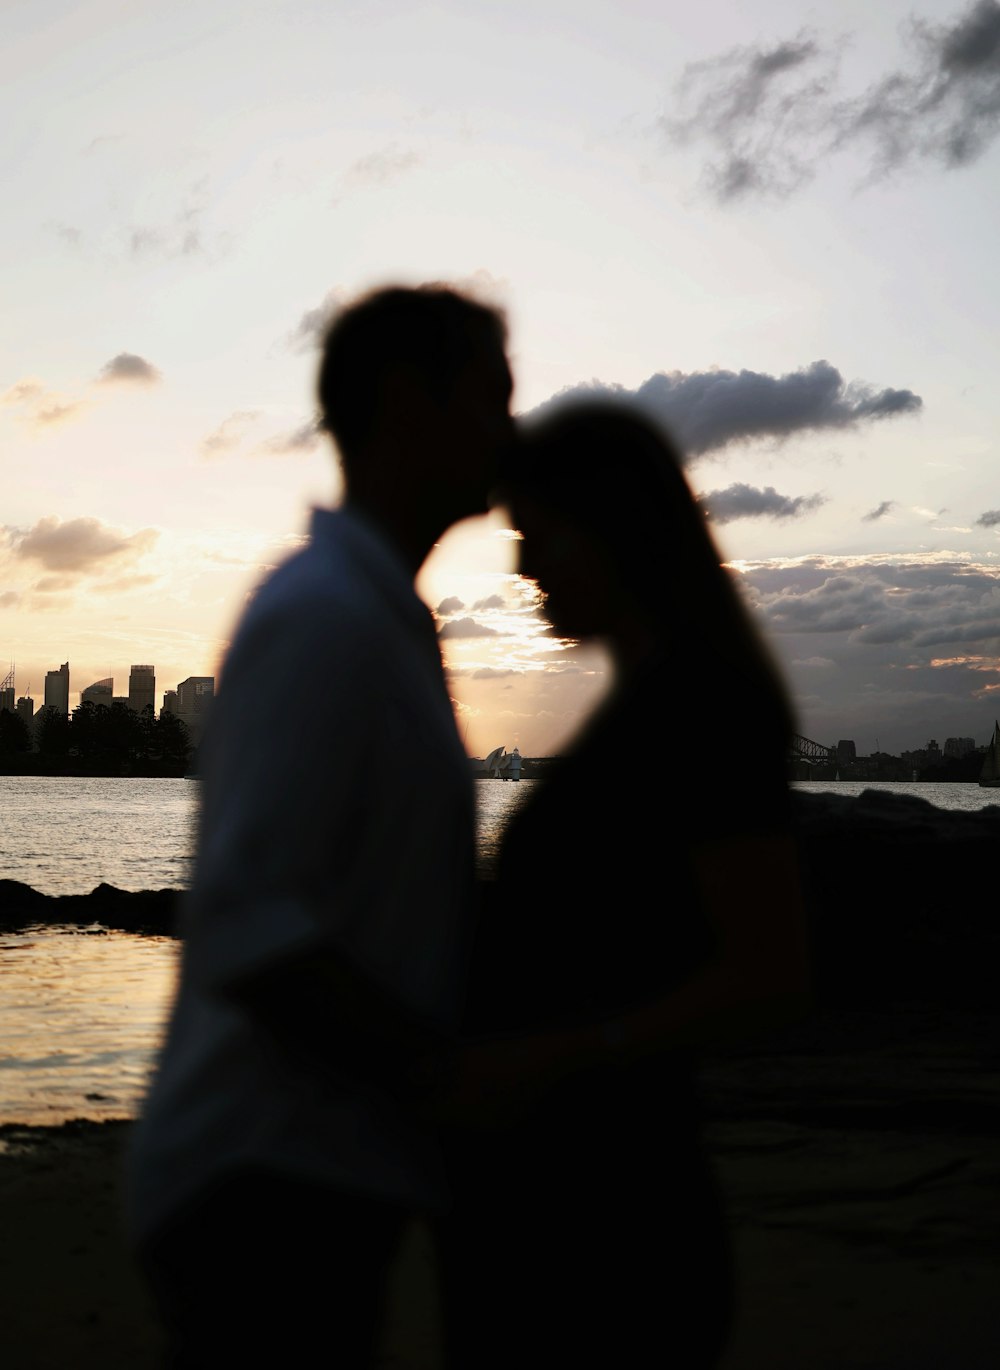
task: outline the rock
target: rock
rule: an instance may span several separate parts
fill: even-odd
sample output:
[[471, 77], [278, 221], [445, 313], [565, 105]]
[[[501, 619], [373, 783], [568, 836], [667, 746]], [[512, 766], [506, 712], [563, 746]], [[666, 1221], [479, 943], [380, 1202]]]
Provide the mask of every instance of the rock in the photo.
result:
[[838, 1006], [867, 1006], [910, 1001], [985, 1007], [995, 1004], [997, 961], [1000, 945], [997, 898], [989, 887], [1000, 851], [1000, 807], [993, 805], [974, 812], [941, 810], [921, 798], [869, 790], [856, 797], [794, 791], [793, 803], [812, 942], [817, 991], [822, 1001]]

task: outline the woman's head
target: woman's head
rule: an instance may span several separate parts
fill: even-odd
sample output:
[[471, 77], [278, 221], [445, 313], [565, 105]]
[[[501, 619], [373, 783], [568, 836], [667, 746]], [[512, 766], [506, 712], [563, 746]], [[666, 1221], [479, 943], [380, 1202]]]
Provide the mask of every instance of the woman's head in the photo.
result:
[[[511, 460], [505, 495], [522, 536], [522, 570], [545, 590], [553, 617], [565, 609], [564, 600], [579, 597], [581, 614], [589, 596], [602, 601], [591, 615], [596, 625], [583, 636], [606, 635], [609, 626], [596, 624], [613, 606], [602, 602], [613, 594], [619, 604], [655, 623], [663, 616], [677, 625], [678, 597], [697, 596], [720, 577], [719, 558], [704, 519], [683, 474], [679, 452], [661, 430], [631, 407], [615, 400], [591, 400], [555, 405], [540, 416], [523, 422], [517, 451]], [[568, 626], [557, 620], [558, 629], [568, 632]]]
[[700, 656], [708, 669], [732, 669], [759, 678], [762, 673], [780, 685], [729, 572], [725, 569], [703, 512], [686, 479], [679, 450], [658, 426], [625, 402], [612, 399], [557, 402], [539, 416], [521, 422], [519, 442], [508, 469], [503, 495], [521, 535], [521, 570], [545, 592], [547, 611], [555, 629], [567, 637], [605, 639], [614, 650], [626, 640], [672, 645], [680, 656]]

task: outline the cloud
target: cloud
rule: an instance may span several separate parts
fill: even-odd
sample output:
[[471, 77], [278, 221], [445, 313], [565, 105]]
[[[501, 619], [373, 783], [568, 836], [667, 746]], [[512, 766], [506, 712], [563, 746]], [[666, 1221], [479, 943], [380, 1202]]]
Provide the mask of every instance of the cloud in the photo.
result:
[[86, 407], [85, 401], [66, 399], [47, 389], [38, 378], [30, 377], [17, 382], [0, 397], [0, 405], [21, 409], [20, 420], [33, 427], [42, 428], [56, 426], [66, 421]]
[[995, 527], [1000, 524], [1000, 510], [991, 510], [983, 513], [976, 521], [976, 525], [989, 528]]
[[771, 486], [760, 489], [741, 483], [735, 483], [723, 490], [716, 490], [699, 496], [699, 502], [711, 520], [719, 525], [742, 519], [765, 517], [776, 519], [796, 518], [821, 506], [827, 500], [820, 495], [789, 497], [780, 494]]
[[149, 574], [133, 574], [98, 581], [93, 587], [97, 592], [104, 594], [125, 592], [140, 588], [145, 588], [159, 582], [159, 576]]
[[122, 352], [106, 363], [102, 368], [98, 378], [98, 384], [121, 383], [146, 385], [158, 383], [162, 378], [158, 369], [142, 357], [132, 353]]
[[475, 680], [496, 680], [522, 676], [523, 672], [510, 667], [505, 668], [485, 667], [479, 667], [469, 673], [469, 678]]
[[335, 315], [347, 300], [347, 293], [339, 287], [332, 287], [325, 295], [319, 305], [304, 312], [295, 327], [285, 336], [284, 345], [287, 349], [295, 353], [302, 353], [321, 348], [327, 331]]
[[260, 410], [236, 411], [222, 421], [216, 429], [204, 439], [201, 445], [202, 453], [207, 456], [214, 456], [229, 450], [238, 445], [244, 438], [248, 430], [260, 417]]
[[38, 406], [30, 417], [30, 421], [37, 427], [48, 427], [58, 425], [66, 421], [85, 407], [83, 401], [62, 401], [51, 399]]
[[976, 0], [954, 20], [937, 25], [913, 19], [903, 33], [910, 55], [858, 94], [847, 94], [840, 84], [840, 58], [845, 39], [822, 40], [808, 31], [766, 46], [736, 48], [686, 68], [674, 90], [672, 112], [661, 117], [657, 127], [672, 146], [700, 144], [711, 150], [701, 172], [704, 186], [717, 201], [727, 203], [751, 196], [785, 197], [799, 189], [840, 152], [859, 150], [870, 156], [869, 184], [911, 165], [926, 163], [952, 169], [972, 164], [992, 145], [1000, 131], [1000, 4], [995, 0]]
[[19, 604], [21, 600], [21, 592], [13, 591], [0, 592], [0, 608], [8, 608], [13, 607]]
[[5, 530], [16, 558], [35, 560], [51, 572], [89, 572], [109, 561], [132, 561], [151, 549], [160, 534], [150, 527], [129, 535], [103, 524], [97, 518], [79, 518], [63, 522], [56, 516], [49, 516], [39, 520], [27, 533], [11, 529]]
[[659, 130], [676, 146], [702, 141], [717, 149], [717, 155], [703, 165], [703, 182], [712, 196], [723, 203], [754, 194], [787, 196], [811, 178], [814, 169], [809, 150], [823, 128], [821, 112], [835, 87], [838, 65], [838, 50], [823, 48], [815, 36], [802, 31], [793, 38], [768, 46], [741, 47], [687, 67], [674, 92], [675, 112], [658, 120]]
[[323, 441], [324, 431], [318, 416], [287, 432], [275, 435], [258, 444], [255, 450], [259, 453], [270, 455], [289, 455], [313, 450]]
[[863, 516], [862, 522], [874, 522], [879, 520], [888, 514], [895, 505], [895, 501], [884, 501], [868, 513]]
[[993, 0], [977, 0], [953, 23], [935, 25], [913, 20], [909, 37], [916, 54], [912, 67], [888, 73], [859, 98], [840, 104], [834, 112], [841, 144], [864, 142], [873, 145], [872, 178], [882, 177], [913, 161], [930, 160], [951, 169], [968, 165], [982, 155], [1000, 132], [1000, 5]]
[[[206, 251], [205, 220], [210, 201], [208, 178], [203, 177], [186, 188], [178, 205], [173, 186], [165, 186], [156, 196], [157, 205], [154, 221], [124, 225], [122, 236], [127, 254], [134, 260], [163, 259], [169, 260], [200, 255]], [[216, 234], [211, 238], [216, 247], [226, 247], [230, 238], [225, 234]]]
[[41, 399], [46, 394], [42, 384], [37, 378], [27, 378], [12, 385], [0, 398], [0, 404], [11, 406], [33, 403]]
[[402, 148], [397, 143], [393, 142], [356, 160], [341, 177], [340, 190], [332, 202], [336, 206], [344, 196], [353, 192], [382, 187], [391, 184], [423, 163], [424, 157], [415, 150]]
[[448, 639], [461, 638], [468, 639], [500, 636], [497, 630], [478, 623], [472, 618], [466, 617], [461, 619], [451, 620], [443, 624], [438, 631], [439, 639]]
[[440, 617], [447, 617], [465, 609], [465, 603], [458, 596], [451, 596], [440, 601], [435, 610], [436, 615]]
[[930, 736], [977, 736], [987, 733], [993, 721], [983, 715], [983, 690], [1000, 680], [1000, 569], [951, 552], [903, 557], [812, 557], [793, 562], [764, 562], [739, 568], [739, 579], [767, 638], [784, 667], [804, 735], [831, 743], [839, 738], [867, 737], [862, 750], [874, 750], [874, 737], [879, 735], [883, 749], [896, 753], [924, 745]]
[[567, 388], [532, 411], [539, 414], [553, 404], [598, 395], [607, 395], [633, 401], [671, 432], [686, 455], [696, 456], [731, 445], [765, 438], [780, 442], [798, 433], [850, 429], [860, 424], [920, 411], [923, 400], [910, 390], [876, 389], [861, 381], [846, 382], [839, 370], [823, 359], [795, 371], [776, 376], [744, 369], [738, 372], [719, 369], [693, 373], [657, 372], [632, 391], [618, 385], [596, 382]]

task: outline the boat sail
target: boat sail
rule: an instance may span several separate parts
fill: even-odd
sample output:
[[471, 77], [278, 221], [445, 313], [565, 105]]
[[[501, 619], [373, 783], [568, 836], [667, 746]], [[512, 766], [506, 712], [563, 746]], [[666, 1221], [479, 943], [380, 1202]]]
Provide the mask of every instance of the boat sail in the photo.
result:
[[1000, 787], [1000, 721], [995, 721], [994, 733], [988, 748], [979, 779], [979, 785], [985, 787]]

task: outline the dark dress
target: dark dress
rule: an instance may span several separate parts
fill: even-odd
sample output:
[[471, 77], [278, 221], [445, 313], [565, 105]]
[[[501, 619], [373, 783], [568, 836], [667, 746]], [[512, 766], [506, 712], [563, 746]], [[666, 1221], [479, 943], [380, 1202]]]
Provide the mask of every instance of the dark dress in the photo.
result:
[[[717, 1364], [732, 1324], [732, 1282], [726, 1223], [702, 1139], [694, 1060], [672, 1051], [624, 1067], [600, 1066], [564, 1079], [515, 1124], [490, 1130], [454, 1129], [446, 1140], [455, 1203], [443, 1237], [445, 1324], [453, 1370], [565, 1365], [707, 1367]], [[689, 978], [711, 954], [712, 936], [695, 891], [688, 860], [696, 843], [784, 827], [788, 801], [781, 747], [757, 736], [752, 815], [739, 808], [717, 777], [752, 759], [734, 756], [720, 701], [701, 696], [696, 719], [677, 714], [668, 696], [673, 670], [665, 656], [654, 660], [611, 698], [574, 749], [534, 791], [505, 833], [495, 886], [487, 890], [469, 997], [467, 1031], [472, 1038], [605, 1021], [663, 996]], [[712, 748], [725, 737], [723, 757]], [[697, 720], [713, 719], [710, 734]]]

